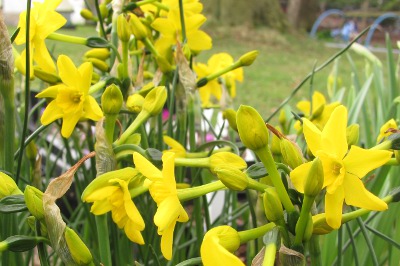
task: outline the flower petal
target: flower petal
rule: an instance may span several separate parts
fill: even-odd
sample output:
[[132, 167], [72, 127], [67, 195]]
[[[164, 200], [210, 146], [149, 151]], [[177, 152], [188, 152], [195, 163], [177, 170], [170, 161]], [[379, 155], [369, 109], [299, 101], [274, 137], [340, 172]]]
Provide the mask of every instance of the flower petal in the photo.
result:
[[84, 109], [84, 118], [87, 118], [94, 121], [98, 121], [103, 117], [103, 113], [100, 107], [97, 102], [92, 96], [88, 95], [85, 100], [84, 103], [83, 107]]
[[333, 111], [331, 116], [325, 126], [322, 132], [321, 139], [323, 147], [322, 146], [323, 150], [336, 155], [339, 159], [343, 159], [348, 149], [346, 133], [347, 123], [347, 110], [343, 105], [339, 106]]
[[356, 146], [352, 146], [349, 152], [343, 161], [347, 172], [358, 177], [359, 178], [363, 178], [366, 174], [375, 169], [385, 164], [391, 158], [393, 153], [391, 151], [381, 150], [362, 149], [362, 148]]
[[110, 211], [111, 211], [112, 207], [108, 199], [103, 199], [105, 200], [101, 200], [94, 202], [94, 204], [92, 206], [90, 211], [94, 214], [97, 215], [101, 215], [106, 213]]
[[142, 245], [145, 243], [140, 231], [136, 229], [135, 228], [135, 227], [131, 221], [128, 221], [125, 226], [124, 229], [125, 233], [129, 239], [133, 242], [138, 243], [136, 244]]
[[307, 119], [303, 118], [303, 130], [306, 141], [309, 148], [313, 155], [316, 156], [317, 151], [322, 149], [321, 137], [322, 133], [321, 132], [312, 122]]
[[85, 95], [87, 95], [90, 87], [92, 78], [93, 70], [93, 66], [91, 62], [86, 62], [79, 66], [78, 71], [80, 75], [80, 82], [79, 89], [83, 91]]
[[344, 198], [344, 192], [343, 187], [339, 187], [333, 194], [327, 193], [326, 192], [325, 199], [325, 206], [326, 220], [329, 226], [330, 226], [335, 229], [339, 228], [341, 224], [342, 215], [342, 211]]
[[172, 249], [173, 241], [173, 237], [176, 221], [174, 221], [163, 231], [161, 241], [161, 250], [163, 255], [167, 260], [171, 260], [172, 256]]
[[154, 222], [158, 229], [159, 234], [162, 234], [172, 223], [176, 222], [180, 212], [180, 208], [181, 206], [180, 202], [176, 196], [171, 196], [166, 198], [158, 205], [157, 211], [154, 217]]
[[37, 27], [36, 28], [36, 38], [40, 38], [43, 42], [45, 40], [47, 36], [59, 29], [64, 25], [67, 21], [62, 15], [54, 11], [48, 11], [44, 15], [44, 16], [39, 18]]
[[303, 193], [304, 193], [304, 184], [312, 164], [312, 162], [308, 162], [297, 167], [292, 171], [290, 173], [290, 178], [292, 182], [292, 183], [298, 192]]
[[93, 202], [102, 200], [107, 198], [112, 194], [120, 188], [117, 186], [105, 186], [107, 187], [102, 187], [97, 189], [88, 195], [84, 198], [84, 201], [89, 202]]
[[191, 50], [196, 51], [208, 50], [212, 48], [212, 40], [210, 36], [204, 32], [199, 30], [191, 32], [190, 32], [187, 37], [188, 45]]
[[163, 182], [171, 185], [171, 192], [175, 191], [176, 193], [176, 184], [174, 172], [175, 165], [174, 161], [175, 157], [175, 154], [172, 152], [167, 152], [163, 154], [162, 159], [163, 165], [162, 174], [163, 178]]
[[344, 188], [345, 198], [346, 204], [370, 210], [382, 211], [388, 208], [387, 204], [382, 200], [368, 191], [365, 187], [361, 180], [356, 176], [347, 173], [343, 184]]
[[79, 121], [81, 117], [81, 116], [80, 112], [72, 112], [74, 113], [65, 114], [63, 117], [63, 121], [62, 126], [61, 133], [64, 138], [69, 138], [72, 133], [76, 125]]
[[55, 64], [52, 58], [49, 53], [44, 41], [35, 41], [34, 44], [35, 52], [34, 50], [33, 57], [34, 61], [37, 63], [40, 68], [47, 72], [54, 74], [56, 73], [56, 69]]
[[62, 117], [63, 117], [63, 112], [61, 108], [57, 105], [55, 100], [54, 100], [50, 102], [44, 111], [41, 117], [41, 122], [43, 125], [47, 125], [56, 120]]
[[169, 19], [165, 18], [157, 18], [152, 22], [151, 27], [157, 31], [158, 31], [164, 35], [174, 35], [176, 34], [176, 30], [174, 24]]
[[157, 168], [144, 157], [140, 154], [136, 152], [133, 153], [133, 158], [136, 169], [147, 178], [153, 181], [157, 179], [162, 178], [162, 174], [160, 170]]
[[69, 87], [74, 87], [75, 89], [79, 89], [79, 78], [80, 76], [78, 71], [71, 59], [68, 56], [64, 55], [60, 55], [58, 58], [57, 62], [57, 66], [59, 71], [59, 75], [63, 82], [64, 83]]

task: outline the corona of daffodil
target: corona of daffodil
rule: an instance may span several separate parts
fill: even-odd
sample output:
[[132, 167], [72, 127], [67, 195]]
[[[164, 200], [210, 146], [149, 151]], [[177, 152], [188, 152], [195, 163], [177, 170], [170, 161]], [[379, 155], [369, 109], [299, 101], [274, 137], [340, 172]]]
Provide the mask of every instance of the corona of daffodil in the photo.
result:
[[171, 152], [167, 152], [162, 155], [163, 167], [162, 171], [161, 171], [148, 161], [148, 160], [138, 153], [134, 153], [134, 161], [136, 169], [152, 182], [149, 186], [150, 193], [157, 205], [157, 211], [154, 217], [154, 222], [158, 229], [158, 234], [162, 236], [161, 243], [161, 249], [162, 253], [166, 259], [170, 260], [172, 256], [173, 233], [175, 228], [176, 222], [187, 222], [189, 219], [188, 215], [178, 199], [174, 170], [175, 165], [174, 160], [175, 155]]
[[[33, 76], [33, 64], [32, 59], [37, 63], [40, 68], [47, 72], [54, 73], [56, 72], [55, 65], [50, 55], [45, 43], [45, 39], [53, 32], [59, 29], [66, 23], [66, 19], [61, 15], [55, 11], [56, 7], [61, 3], [61, 0], [47, 0], [42, 3], [34, 2], [31, 10], [30, 21], [30, 34], [29, 38], [30, 46], [30, 68], [31, 72], [29, 76]], [[16, 45], [20, 45], [26, 43], [26, 11], [20, 13], [20, 17], [18, 26], [21, 30], [15, 40]], [[16, 67], [25, 75], [26, 53], [24, 49], [20, 56], [16, 60]]]
[[[207, 64], [199, 63], [194, 66], [194, 69], [199, 79], [203, 78], [209, 75], [219, 71], [233, 64], [233, 58], [229, 54], [225, 53], [219, 53], [210, 57]], [[218, 100], [220, 100], [222, 93], [222, 89], [217, 79], [209, 80], [205, 86], [199, 88], [199, 91], [203, 107], [211, 104], [211, 96], [215, 97]], [[222, 76], [229, 91], [230, 97], [234, 98], [236, 95], [236, 81], [243, 82], [243, 68], [236, 68], [236, 69], [227, 73]]]
[[120, 229], [123, 229], [128, 238], [133, 242], [140, 244], [144, 244], [144, 241], [141, 232], [146, 227], [142, 217], [132, 200], [129, 192], [128, 185], [138, 173], [134, 168], [125, 168], [120, 170], [108, 172], [97, 177], [85, 190], [82, 194], [82, 200], [86, 202], [94, 202], [91, 208], [91, 212], [96, 215], [101, 215], [111, 211], [113, 221], [117, 224]]
[[91, 80], [93, 69], [92, 64], [88, 62], [84, 63], [77, 69], [70, 58], [64, 55], [60, 55], [57, 62], [60, 77], [64, 84], [61, 84], [49, 87], [35, 96], [39, 98], [51, 98], [53, 99], [48, 105], [41, 118], [41, 122], [43, 125], [47, 125], [59, 118], [63, 118], [63, 121], [61, 133], [63, 137], [68, 138], [71, 134], [76, 125], [80, 119], [88, 119], [96, 121], [100, 120], [103, 116], [103, 113], [95, 99], [90, 95], [88, 93], [91, 84]]
[[[326, 187], [325, 206], [326, 220], [329, 226], [335, 229], [340, 227], [342, 214], [343, 200], [347, 204], [371, 210], [381, 211], [387, 209], [387, 204], [383, 201], [368, 191], [361, 180], [366, 174], [386, 163], [392, 157], [392, 152], [383, 150], [371, 150], [365, 149], [355, 146], [351, 146], [349, 152], [346, 137], [347, 115], [347, 109], [343, 106], [338, 106], [333, 112], [322, 131], [315, 126], [312, 122], [307, 119], [303, 119], [303, 130], [306, 141], [310, 150], [314, 156], [319, 157], [323, 165], [324, 179], [323, 187]], [[292, 171], [290, 175], [293, 184], [299, 192], [304, 193], [304, 180], [311, 167], [312, 162], [301, 165]]]
[[377, 138], [377, 142], [379, 143], [381, 141], [386, 137], [390, 136], [393, 132], [392, 130], [397, 130], [398, 128], [396, 121], [393, 119], [391, 119], [385, 123], [380, 129], [380, 132]]

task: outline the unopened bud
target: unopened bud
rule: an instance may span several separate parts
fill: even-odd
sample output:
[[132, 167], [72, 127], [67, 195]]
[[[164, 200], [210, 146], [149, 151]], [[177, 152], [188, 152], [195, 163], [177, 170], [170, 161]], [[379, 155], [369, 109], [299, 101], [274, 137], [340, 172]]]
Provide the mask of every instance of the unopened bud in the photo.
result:
[[139, 113], [142, 109], [144, 101], [144, 97], [141, 95], [136, 93], [132, 95], [131, 95], [127, 98], [126, 107], [129, 110], [136, 113]]
[[141, 40], [142, 40], [147, 37], [147, 32], [146, 28], [137, 16], [133, 13], [130, 14], [129, 24], [131, 32], [132, 32], [136, 39]]
[[103, 72], [108, 72], [109, 68], [108, 64], [104, 61], [97, 58], [86, 58], [85, 61], [90, 62], [94, 65], [93, 66]]
[[110, 57], [110, 53], [109, 49], [105, 48], [94, 48], [88, 51], [84, 54], [84, 57], [89, 58], [96, 58], [101, 60], [105, 60]]
[[141, 88], [138, 92], [138, 93], [144, 97], [146, 97], [146, 96], [155, 86], [153, 82], [150, 82], [148, 83]]
[[324, 179], [324, 175], [323, 168], [321, 160], [317, 157], [313, 161], [304, 184], [304, 194], [308, 196], [313, 197], [317, 196], [320, 192], [323, 186]]
[[34, 76], [42, 80], [43, 81], [48, 83], [52, 85], [60, 82], [61, 80], [58, 76], [52, 73], [44, 71], [40, 67], [36, 66], [33, 67], [34, 71]]
[[216, 168], [218, 169], [214, 169], [214, 171], [217, 175], [219, 180], [228, 188], [237, 191], [241, 191], [247, 188], [248, 182], [247, 176], [245, 173], [238, 169], [234, 168]]
[[268, 220], [272, 222], [276, 222], [281, 221], [284, 219], [283, 212], [283, 208], [280, 200], [275, 188], [271, 187], [266, 189], [265, 188], [265, 192], [263, 196], [263, 201], [265, 214]]
[[[26, 220], [28, 225], [31, 229], [32, 231], [36, 231], [36, 223], [37, 219], [33, 216], [29, 216]], [[39, 221], [40, 223], [40, 232], [41, 236], [47, 236], [48, 232], [46, 225], [45, 220], [41, 221]]]
[[117, 19], [117, 34], [119, 39], [123, 42], [128, 42], [130, 39], [131, 33], [129, 24], [124, 14], [120, 14]]
[[123, 98], [121, 90], [114, 84], [112, 84], [106, 88], [101, 98], [101, 102], [103, 111], [107, 116], [109, 114], [114, 115], [118, 114], [122, 106], [123, 102]]
[[233, 130], [238, 131], [236, 121], [236, 111], [230, 108], [223, 111], [223, 118], [227, 120], [228, 120], [229, 125]]
[[142, 107], [144, 111], [148, 112], [151, 116], [154, 116], [160, 113], [162, 109], [163, 108], [167, 98], [167, 92], [165, 86], [158, 86], [149, 92], [146, 96], [144, 100], [143, 107]]
[[233, 153], [229, 152], [219, 152], [212, 154], [210, 157], [210, 170], [213, 171], [218, 168], [228, 168], [226, 167], [233, 168], [242, 170], [247, 167], [247, 165], [243, 158]]
[[17, 252], [23, 252], [28, 251], [34, 248], [40, 240], [38, 237], [27, 236], [23, 235], [15, 235], [9, 237], [0, 243], [0, 252], [8, 250], [8, 251]]
[[359, 140], [359, 125], [357, 124], [353, 124], [349, 126], [348, 126], [346, 130], [346, 135], [348, 146], [355, 145], [357, 145]]
[[331, 226], [330, 227], [326, 221], [326, 215], [325, 213], [321, 213], [312, 217], [313, 227], [313, 234], [320, 235], [328, 234], [329, 233], [333, 231], [334, 230]]
[[243, 55], [239, 58], [239, 60], [241, 64], [241, 66], [249, 66], [254, 62], [257, 57], [259, 52], [257, 50], [253, 50]]
[[9, 176], [2, 172], [0, 172], [0, 199], [7, 196], [20, 194], [21, 195], [23, 194], [21, 190], [18, 187], [13, 179]]
[[284, 138], [282, 138], [280, 142], [280, 148], [283, 159], [286, 164], [293, 169], [304, 163], [303, 157], [301, 151], [297, 145], [289, 140]]
[[257, 150], [266, 147], [268, 144], [269, 134], [266, 126], [264, 121], [261, 116], [253, 107], [249, 106], [241, 105], [238, 110], [236, 118], [239, 135], [242, 142], [246, 147], [252, 150]]
[[106, 4], [103, 3], [99, 5], [100, 15], [101, 13], [102, 18], [107, 18], [109, 14], [109, 11]]
[[80, 13], [80, 14], [84, 19], [89, 20], [97, 21], [97, 19], [89, 9], [85, 8], [83, 8]]
[[77, 265], [86, 265], [90, 264], [93, 260], [92, 256], [89, 250], [85, 244], [76, 233], [72, 228], [66, 227], [65, 230], [65, 239], [69, 249], [72, 257], [74, 261]]
[[32, 215], [39, 220], [44, 220], [44, 216], [43, 199], [43, 192], [32, 186], [27, 185], [24, 192], [24, 196], [26, 205]]

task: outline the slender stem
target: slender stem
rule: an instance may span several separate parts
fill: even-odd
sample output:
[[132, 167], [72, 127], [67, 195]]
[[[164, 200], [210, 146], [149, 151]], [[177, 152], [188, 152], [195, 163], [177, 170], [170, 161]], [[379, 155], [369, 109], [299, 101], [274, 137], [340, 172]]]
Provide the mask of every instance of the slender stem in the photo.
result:
[[[43, 131], [47, 128], [50, 124], [48, 125], [42, 125], [38, 128], [30, 135], [26, 138], [24, 144], [24, 148], [34, 139]], [[20, 149], [19, 149], [15, 152], [14, 157], [14, 159], [17, 159], [19, 155], [20, 151]]]
[[93, 85], [89, 88], [89, 94], [92, 94], [98, 91], [103, 88], [105, 88], [103, 87], [107, 84], [106, 83], [103, 79], [102, 81], [100, 81]]
[[101, 36], [105, 38], [106, 40], [107, 38], [107, 37], [104, 26], [103, 19], [103, 18], [100, 11], [99, 2], [98, 0], [95, 0], [95, 7], [96, 11], [99, 21], [99, 25], [101, 33]]
[[322, 265], [321, 254], [320, 248], [319, 237], [318, 235], [313, 235], [310, 240], [309, 251], [311, 259], [311, 265], [313, 266], [317, 266]]
[[128, 78], [129, 77], [128, 68], [128, 63], [129, 55], [128, 51], [129, 47], [128, 46], [128, 42], [122, 41], [122, 59], [123, 71], [122, 75], [123, 75], [122, 79]]
[[314, 197], [309, 197], [311, 196], [304, 195], [304, 198], [302, 207], [299, 219], [296, 226], [296, 233], [294, 245], [297, 246], [301, 246], [306, 228], [309, 221], [310, 213], [311, 208], [314, 200]]
[[185, 23], [184, 12], [183, 1], [181, 0], [179, 0], [179, 4], [180, 18], [181, 26], [182, 42], [183, 44], [187, 42], [186, 33], [186, 28]]
[[[49, 266], [48, 259], [47, 261], [47, 256], [45, 248], [45, 244], [43, 242], [39, 242], [37, 245], [39, 258], [41, 266]], [[36, 220], [36, 228], [37, 236], [41, 237], [40, 222], [39, 220], [38, 220]]]
[[149, 113], [142, 110], [135, 119], [132, 123], [123, 133], [118, 140], [115, 141], [114, 144], [116, 146], [123, 144], [131, 134], [132, 134], [150, 117]]
[[206, 168], [210, 167], [210, 158], [208, 157], [204, 158], [193, 158], [195, 159], [189, 158], [175, 158], [175, 166], [197, 167], [201, 167]]
[[219, 190], [226, 189], [225, 185], [220, 181], [215, 181], [217, 182], [214, 182], [203, 185], [190, 188], [182, 189], [178, 189], [177, 192], [179, 200], [182, 202], [197, 198], [202, 196], [208, 193], [213, 192]]
[[238, 232], [241, 244], [247, 243], [248, 241], [253, 240], [264, 235], [266, 233], [276, 227], [276, 224], [272, 222], [269, 223], [264, 225], [256, 228]]
[[[4, 134], [3, 138], [4, 142], [4, 166], [3, 166], [6, 171], [13, 173], [14, 169], [14, 147], [15, 141], [14, 143], [15, 133], [15, 109], [14, 98], [13, 96], [8, 99], [4, 99], [4, 105], [5, 109], [4, 116]], [[16, 178], [16, 183], [18, 183], [18, 174]], [[13, 87], [13, 81], [11, 86]]]
[[97, 230], [98, 239], [99, 243], [99, 250], [101, 262], [104, 265], [112, 265], [111, 258], [110, 244], [109, 237], [109, 233], [107, 219], [107, 214], [102, 214], [104, 215], [96, 215], [95, 218]]
[[53, 32], [46, 38], [53, 40], [65, 42], [69, 43], [86, 45], [87, 43], [87, 39], [82, 37], [73, 36], [57, 33]]

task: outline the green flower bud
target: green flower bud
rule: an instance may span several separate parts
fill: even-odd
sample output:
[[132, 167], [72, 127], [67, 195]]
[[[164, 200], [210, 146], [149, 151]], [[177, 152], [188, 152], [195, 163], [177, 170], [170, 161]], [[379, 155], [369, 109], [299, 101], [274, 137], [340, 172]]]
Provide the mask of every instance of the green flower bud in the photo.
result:
[[268, 144], [269, 134], [266, 126], [264, 121], [260, 115], [253, 107], [249, 106], [241, 105], [238, 110], [236, 118], [239, 135], [242, 142], [246, 147], [252, 150], [257, 150], [266, 147]]
[[245, 173], [238, 169], [234, 168], [216, 168], [218, 169], [214, 169], [214, 171], [217, 175], [220, 181], [227, 187], [232, 190], [239, 191], [241, 191], [247, 188], [248, 182], [247, 176]]
[[100, 81], [100, 75], [98, 73], [94, 72], [93, 71], [92, 76], [91, 84], [95, 84]]
[[109, 11], [106, 4], [103, 3], [99, 5], [100, 15], [101, 13], [102, 18], [107, 18], [109, 14]]
[[154, 116], [160, 113], [166, 101], [167, 97], [167, 92], [165, 86], [158, 86], [149, 92], [146, 96], [144, 100], [143, 107], [142, 107], [144, 112], [145, 111], [151, 115], [152, 116]]
[[321, 213], [312, 217], [313, 225], [313, 234], [320, 235], [328, 234], [334, 230], [332, 227], [327, 224], [326, 219], [326, 215], [325, 213]]
[[239, 58], [239, 60], [241, 64], [241, 66], [249, 66], [254, 62], [257, 57], [259, 52], [257, 50], [253, 50], [243, 55]]
[[[26, 221], [28, 225], [31, 229], [32, 231], [36, 231], [36, 223], [37, 219], [33, 216], [29, 216], [26, 220]], [[41, 221], [40, 222], [40, 230], [41, 236], [47, 236], [48, 231], [46, 225], [45, 220]]]
[[265, 213], [266, 216], [269, 221], [274, 222], [282, 221], [284, 219], [283, 208], [280, 200], [275, 188], [271, 187], [266, 189], [265, 188], [265, 192], [263, 196], [264, 209]]
[[24, 196], [26, 205], [32, 215], [39, 220], [44, 220], [44, 216], [43, 199], [42, 201], [43, 196], [43, 192], [32, 186], [27, 185], [24, 192]]
[[95, 68], [96, 68], [103, 72], [107, 72], [109, 71], [109, 67], [108, 64], [104, 61], [97, 58], [85, 58], [86, 63], [87, 62], [91, 62]]
[[117, 34], [119, 39], [123, 42], [128, 42], [130, 39], [131, 33], [130, 26], [124, 14], [120, 14], [117, 19]]
[[72, 257], [75, 262], [78, 265], [86, 265], [90, 264], [93, 260], [92, 256], [89, 250], [85, 244], [76, 233], [72, 228], [66, 227], [65, 230], [65, 239], [66, 241]]
[[138, 92], [138, 93], [144, 97], [146, 97], [146, 96], [155, 86], [153, 82], [150, 82], [148, 83], [141, 88]]
[[230, 108], [223, 111], [223, 118], [227, 120], [228, 120], [229, 126], [236, 131], [238, 131], [237, 127], [236, 118], [236, 111]]
[[289, 140], [284, 138], [282, 138], [280, 142], [280, 148], [283, 159], [285, 163], [293, 169], [304, 163], [303, 156], [301, 151], [297, 145]]
[[89, 58], [96, 58], [101, 60], [105, 60], [109, 58], [111, 53], [110, 53], [109, 49], [105, 48], [94, 48], [88, 51], [84, 54], [84, 57]]
[[348, 126], [346, 130], [346, 135], [348, 146], [355, 145], [357, 145], [359, 140], [359, 125], [357, 124], [353, 124], [349, 126]]
[[88, 20], [97, 21], [97, 19], [89, 9], [85, 8], [83, 8], [80, 13], [80, 14], [84, 19]]
[[34, 66], [33, 68], [34, 76], [40, 79], [45, 82], [49, 83], [50, 84], [56, 84], [60, 82], [62, 80], [57, 75], [47, 72], [43, 70], [39, 67], [38, 66]]
[[29, 236], [21, 235], [15, 235], [9, 237], [0, 243], [0, 252], [5, 251], [20, 252], [24, 252], [33, 249], [37, 244], [39, 242], [44, 239], [41, 238]]
[[131, 13], [129, 17], [129, 24], [131, 32], [132, 32], [136, 39], [141, 40], [147, 37], [147, 32], [146, 28], [137, 16], [133, 13]]
[[101, 102], [103, 111], [106, 115], [110, 114], [114, 115], [118, 114], [123, 104], [123, 98], [121, 90], [114, 84], [112, 84], [106, 88], [101, 98]]
[[304, 189], [304, 194], [308, 196], [313, 197], [317, 196], [320, 192], [322, 188], [324, 180], [324, 175], [323, 168], [321, 160], [317, 157], [313, 161], [305, 182]]
[[134, 94], [132, 95], [131, 95], [127, 98], [126, 107], [129, 110], [136, 113], [139, 113], [142, 109], [144, 101], [145, 98], [139, 94]]
[[[280, 156], [281, 154], [281, 138], [276, 135], [277, 134], [272, 134], [271, 146], [271, 151], [274, 156]], [[276, 127], [275, 129], [279, 131], [278, 127], [277, 129]]]
[[18, 187], [13, 179], [7, 175], [2, 172], [0, 172], [0, 199], [7, 196], [20, 194], [21, 195], [23, 194], [21, 190]]

